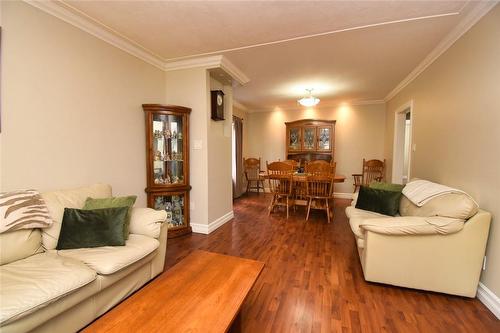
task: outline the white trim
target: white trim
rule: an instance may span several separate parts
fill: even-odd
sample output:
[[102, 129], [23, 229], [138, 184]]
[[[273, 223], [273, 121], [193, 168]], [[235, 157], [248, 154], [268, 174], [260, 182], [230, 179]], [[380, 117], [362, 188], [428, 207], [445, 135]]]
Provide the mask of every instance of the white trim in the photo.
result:
[[72, 7], [64, 2], [23, 0], [28, 4], [39, 9], [64, 21], [106, 42], [158, 68], [163, 69], [165, 62], [163, 58], [136, 42], [122, 35], [109, 27]]
[[483, 284], [484, 283], [479, 282], [477, 293], [477, 297], [499, 320], [500, 318], [500, 298], [496, 295]]
[[225, 214], [217, 219], [213, 221], [208, 224], [204, 224], [192, 223], [191, 225], [193, 233], [209, 234], [211, 233], [227, 222], [234, 218], [234, 213], [231, 209], [231, 211]]
[[246, 75], [223, 55], [216, 55], [214, 56], [203, 57], [197, 58], [187, 59], [183, 60], [166, 62], [162, 68], [166, 71], [172, 71], [191, 68], [204, 67], [208, 69], [220, 68], [228, 74], [232, 78], [237, 82], [242, 85], [247, 84], [250, 80]]
[[498, 1], [483, 1], [475, 3], [475, 6], [443, 40], [420, 62], [418, 66], [393, 89], [384, 99], [387, 102], [399, 93], [404, 88], [414, 80], [429, 66], [448, 49], [463, 35], [498, 3]]
[[243, 85], [249, 82], [250, 80], [242, 71], [231, 62], [230, 62], [228, 58], [224, 56], [221, 56], [221, 60], [220, 67], [241, 85]]
[[396, 158], [396, 148], [398, 144], [398, 140], [397, 139], [399, 136], [398, 118], [401, 117], [401, 114], [406, 114], [409, 108], [411, 116], [410, 139], [410, 152], [408, 162], [408, 180], [411, 179], [411, 163], [413, 139], [414, 114], [413, 99], [400, 106], [395, 112], [394, 115], [393, 144], [391, 178], [393, 183], [401, 183], [401, 181], [398, 177], [396, 180], [394, 170], [399, 169], [398, 167], [400, 162], [399, 158]]
[[167, 61], [162, 68], [166, 71], [172, 71], [191, 68], [201, 67], [212, 68], [216, 68], [221, 67], [222, 59], [223, 55], [214, 55], [216, 56], [211, 56], [189, 59], [182, 60], [176, 61]]

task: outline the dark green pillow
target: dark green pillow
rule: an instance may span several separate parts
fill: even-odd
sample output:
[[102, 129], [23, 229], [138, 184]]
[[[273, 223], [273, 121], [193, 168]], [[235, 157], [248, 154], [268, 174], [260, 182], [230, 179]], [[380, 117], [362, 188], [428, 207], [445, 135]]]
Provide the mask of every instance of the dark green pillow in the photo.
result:
[[390, 191], [402, 192], [402, 191], [405, 186], [406, 185], [390, 183], [373, 181], [373, 182], [370, 183], [369, 187], [375, 189]]
[[398, 213], [400, 200], [401, 196], [401, 192], [391, 191], [376, 189], [365, 186], [361, 186], [356, 204], [356, 208], [375, 212], [386, 215], [394, 216]]
[[125, 245], [125, 240], [123, 234], [123, 229], [128, 210], [127, 207], [110, 208], [90, 210], [85, 210], [65, 208], [61, 229], [56, 250], [80, 248], [87, 248], [105, 246], [120, 246]]
[[137, 199], [137, 196], [126, 196], [122, 197], [118, 197], [102, 198], [97, 199], [88, 197], [84, 205], [83, 209], [87, 210], [90, 209], [114, 208], [121, 207], [127, 207], [128, 211], [124, 227], [124, 239], [128, 239], [129, 233], [129, 229], [131, 214], [132, 207]]

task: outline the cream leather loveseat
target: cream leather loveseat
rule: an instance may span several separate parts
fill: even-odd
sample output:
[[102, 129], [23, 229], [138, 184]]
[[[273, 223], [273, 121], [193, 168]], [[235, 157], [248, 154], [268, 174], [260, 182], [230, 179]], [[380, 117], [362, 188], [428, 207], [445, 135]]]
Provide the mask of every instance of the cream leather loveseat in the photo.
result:
[[130, 227], [130, 234], [125, 246], [67, 250], [55, 250], [60, 229], [64, 208], [82, 208], [87, 197], [100, 198], [110, 197], [112, 193], [111, 186], [98, 184], [92, 186], [70, 190], [43, 193], [42, 196], [46, 202], [54, 222], [50, 228], [42, 229], [21, 230], [0, 234], [1, 253], [0, 282], [0, 333], [37, 331], [38, 332], [74, 332], [83, 327], [131, 294], [157, 275], [163, 271], [167, 237], [167, 228], [165, 224], [166, 213], [147, 208], [133, 208]]
[[355, 208], [357, 197], [357, 192], [353, 201], [346, 211], [350, 225], [356, 239], [356, 243], [365, 279], [369, 281], [470, 297], [475, 297], [483, 262], [491, 218], [490, 213], [478, 209], [477, 205], [464, 194], [451, 193], [434, 198], [421, 207], [417, 207], [403, 195], [400, 204], [400, 216], [393, 217]]

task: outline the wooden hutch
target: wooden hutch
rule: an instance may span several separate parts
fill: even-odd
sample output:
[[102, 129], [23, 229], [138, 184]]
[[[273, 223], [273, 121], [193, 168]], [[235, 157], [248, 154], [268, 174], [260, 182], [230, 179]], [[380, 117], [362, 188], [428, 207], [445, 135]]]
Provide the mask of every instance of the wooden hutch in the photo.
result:
[[148, 207], [167, 211], [168, 238], [184, 235], [191, 232], [189, 216], [189, 192], [191, 188], [189, 180], [189, 115], [192, 109], [180, 106], [152, 104], [144, 104], [143, 109], [145, 113], [146, 130], [147, 186], [145, 190], [147, 194]]
[[286, 159], [299, 161], [303, 165], [304, 161], [319, 160], [334, 161], [334, 156], [335, 120], [324, 120], [304, 119], [291, 122], [286, 122]]

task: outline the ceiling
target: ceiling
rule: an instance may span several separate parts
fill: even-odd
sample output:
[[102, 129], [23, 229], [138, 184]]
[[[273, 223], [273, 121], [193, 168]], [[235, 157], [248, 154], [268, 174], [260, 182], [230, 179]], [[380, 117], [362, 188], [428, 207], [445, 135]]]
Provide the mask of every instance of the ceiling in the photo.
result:
[[249, 109], [255, 111], [265, 111], [277, 108], [298, 108], [296, 100], [304, 95], [306, 88], [314, 88], [313, 94], [322, 99], [321, 105], [331, 105], [342, 102], [365, 103], [383, 100], [464, 18], [479, 3], [463, 1], [177, 1], [64, 1], [67, 5], [137, 44], [166, 61], [172, 61], [200, 56], [223, 54], [250, 78], [250, 82], [234, 89], [234, 97]]

